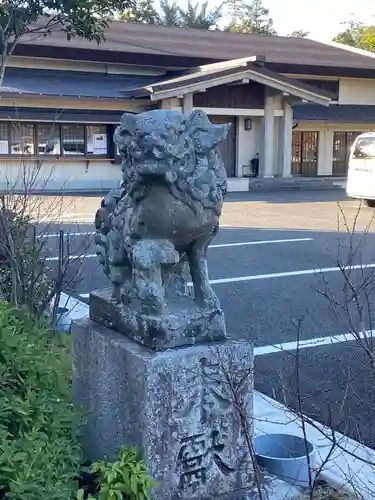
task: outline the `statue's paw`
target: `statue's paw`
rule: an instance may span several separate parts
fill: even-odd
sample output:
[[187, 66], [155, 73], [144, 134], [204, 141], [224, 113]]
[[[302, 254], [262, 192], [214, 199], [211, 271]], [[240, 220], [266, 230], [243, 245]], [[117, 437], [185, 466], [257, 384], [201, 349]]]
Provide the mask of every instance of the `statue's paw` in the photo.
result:
[[146, 299], [142, 299], [141, 304], [141, 309], [144, 314], [152, 314], [150, 315], [160, 314], [163, 312], [165, 303], [164, 304], [164, 300], [160, 300], [159, 298], [151, 297], [147, 297]]
[[143, 313], [150, 314], [160, 314], [163, 310], [165, 306], [165, 302], [164, 298], [161, 294], [160, 288], [152, 286], [146, 287], [138, 292], [138, 297], [141, 303], [141, 308]]
[[136, 297], [136, 295], [134, 289], [127, 283], [125, 284], [124, 284], [122, 288], [121, 301], [123, 305], [129, 305]]
[[112, 292], [111, 299], [110, 299], [113, 304], [117, 304], [116, 305], [121, 303], [121, 290], [116, 287], [115, 287]]

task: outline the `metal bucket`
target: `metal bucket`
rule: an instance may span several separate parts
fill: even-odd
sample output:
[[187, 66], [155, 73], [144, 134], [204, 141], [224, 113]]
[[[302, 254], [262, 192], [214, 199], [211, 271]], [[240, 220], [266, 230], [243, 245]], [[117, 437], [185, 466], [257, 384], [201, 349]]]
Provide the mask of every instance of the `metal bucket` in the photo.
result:
[[312, 443], [300, 437], [289, 434], [266, 434], [255, 437], [254, 442], [254, 450], [258, 464], [267, 470], [272, 474], [287, 482], [296, 486], [307, 487], [314, 482], [316, 474], [316, 451]]

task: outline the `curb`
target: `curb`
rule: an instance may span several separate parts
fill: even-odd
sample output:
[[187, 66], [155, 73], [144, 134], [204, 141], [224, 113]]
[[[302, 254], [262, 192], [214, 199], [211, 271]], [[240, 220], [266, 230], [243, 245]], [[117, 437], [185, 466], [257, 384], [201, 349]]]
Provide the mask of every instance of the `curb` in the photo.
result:
[[296, 178], [291, 180], [274, 178], [275, 179], [265, 179], [253, 180], [249, 179], [249, 192], [264, 192], [287, 191], [314, 191], [345, 190], [347, 181], [339, 178], [337, 180], [333, 179], [307, 179], [305, 180]]
[[[320, 478], [334, 488], [341, 489], [361, 496], [357, 497], [366, 500], [373, 500], [375, 496], [375, 451], [350, 438], [323, 425], [311, 419], [306, 419], [305, 425], [307, 438], [316, 448], [319, 468], [326, 460], [332, 447], [332, 440], [328, 436], [332, 436], [335, 442], [339, 444], [340, 448], [336, 448], [323, 468], [320, 473]], [[271, 398], [255, 390], [254, 396], [255, 420], [255, 434], [288, 433], [304, 437], [300, 417], [285, 406]], [[354, 455], [373, 463], [374, 465], [367, 464], [359, 459], [352, 456]]]

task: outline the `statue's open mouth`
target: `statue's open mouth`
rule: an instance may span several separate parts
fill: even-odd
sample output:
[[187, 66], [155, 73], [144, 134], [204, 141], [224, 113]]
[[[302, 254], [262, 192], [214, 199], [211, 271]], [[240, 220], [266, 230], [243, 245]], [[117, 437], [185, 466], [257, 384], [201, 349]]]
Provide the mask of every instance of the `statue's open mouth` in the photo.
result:
[[136, 171], [139, 175], [146, 176], [152, 175], [153, 176], [163, 176], [169, 171], [171, 167], [163, 160], [153, 160], [149, 162], [144, 162], [136, 166]]

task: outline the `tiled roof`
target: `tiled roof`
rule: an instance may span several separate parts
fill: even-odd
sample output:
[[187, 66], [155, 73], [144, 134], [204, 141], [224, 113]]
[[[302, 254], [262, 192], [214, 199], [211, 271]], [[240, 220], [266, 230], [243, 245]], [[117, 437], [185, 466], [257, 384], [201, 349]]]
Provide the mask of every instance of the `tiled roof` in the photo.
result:
[[57, 114], [56, 109], [40, 108], [35, 108], [29, 107], [23, 108], [4, 106], [0, 106], [0, 120], [12, 120], [16, 121], [20, 120], [35, 121], [65, 122], [78, 123], [101, 123], [116, 124], [120, 122], [120, 119], [123, 114], [123, 111], [117, 110], [97, 110], [93, 113], [92, 109], [61, 109]]
[[184, 74], [172, 77], [165, 77], [159, 81], [145, 86], [127, 91], [124, 94], [130, 97], [141, 97], [149, 95], [152, 100], [159, 100], [165, 98], [173, 97], [201, 90], [222, 84], [233, 82], [246, 78], [309, 101], [321, 104], [328, 105], [333, 96], [324, 91], [311, 86], [292, 78], [287, 77], [264, 67], [265, 62], [264, 58], [251, 57], [249, 58], [240, 59], [205, 65], [187, 70]]
[[[76, 38], [67, 42], [64, 32], [55, 32], [46, 37], [32, 35], [29, 40], [23, 39], [21, 45], [28, 45], [85, 49], [92, 51], [112, 51], [126, 53], [171, 56], [189, 58], [196, 58], [213, 61], [228, 60], [246, 57], [253, 55], [265, 55], [269, 63], [290, 64], [316, 66], [331, 66], [347, 68], [375, 69], [375, 57], [363, 55], [334, 46], [307, 39], [301, 39], [290, 37], [281, 37], [232, 33], [216, 31], [127, 23], [114, 20], [106, 31], [106, 40], [100, 44]], [[157, 65], [157, 56], [154, 63]]]
[[322, 121], [348, 122], [356, 123], [354, 122], [363, 123], [375, 123], [375, 105], [335, 105], [333, 104], [328, 107], [324, 107], [313, 104], [299, 104], [294, 106], [293, 107], [293, 115], [295, 120]]
[[32, 94], [56, 96], [75, 97], [108, 98], [113, 98], [124, 99], [120, 91], [153, 83], [158, 77], [126, 75], [109, 75], [94, 73], [87, 73], [71, 71], [53, 71], [30, 69], [12, 68], [8, 68], [5, 73], [4, 82], [2, 93], [23, 94]]

